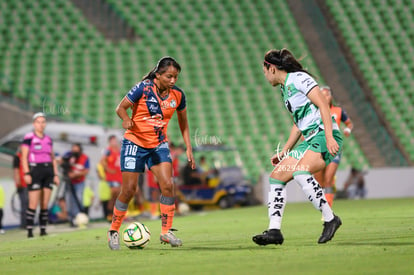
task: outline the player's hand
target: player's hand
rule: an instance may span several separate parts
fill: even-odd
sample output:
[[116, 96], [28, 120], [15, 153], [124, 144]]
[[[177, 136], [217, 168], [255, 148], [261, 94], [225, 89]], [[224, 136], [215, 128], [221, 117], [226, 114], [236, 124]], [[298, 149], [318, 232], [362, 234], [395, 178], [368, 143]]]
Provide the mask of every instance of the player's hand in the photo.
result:
[[134, 122], [130, 119], [126, 119], [128, 120], [124, 120], [122, 123], [122, 127], [127, 130], [132, 128], [134, 126]]
[[188, 163], [192, 169], [195, 169], [196, 167], [195, 161], [193, 155], [192, 150], [188, 150], [188, 148], [186, 152]]
[[333, 137], [328, 137], [330, 138], [326, 138], [327, 150], [328, 148], [329, 153], [333, 156], [337, 154], [339, 150], [339, 146], [336, 141]]
[[283, 159], [284, 155], [283, 153], [278, 153], [274, 154], [271, 158], [271, 163], [274, 167], [275, 166]]
[[351, 133], [351, 129], [347, 127], [348, 128], [345, 128], [343, 132], [345, 137], [349, 137]]
[[54, 182], [58, 187], [60, 183], [60, 179], [58, 175], [54, 175]]
[[26, 184], [30, 185], [32, 183], [32, 179], [31, 175], [24, 175], [24, 180]]

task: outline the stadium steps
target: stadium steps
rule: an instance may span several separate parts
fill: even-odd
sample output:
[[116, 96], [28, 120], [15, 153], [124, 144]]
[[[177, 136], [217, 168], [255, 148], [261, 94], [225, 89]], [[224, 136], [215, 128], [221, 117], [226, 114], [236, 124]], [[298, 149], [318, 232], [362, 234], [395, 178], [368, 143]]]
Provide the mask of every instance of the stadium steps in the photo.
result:
[[[176, 0], [147, 2], [143, 5], [133, 0], [106, 0], [120, 17], [124, 18], [140, 38], [139, 42], [130, 43], [126, 41], [110, 42], [94, 27], [70, 1], [59, 0], [53, 1], [42, 0], [30, 2], [2, 1], [0, 11], [10, 29], [1, 29], [6, 35], [0, 39], [0, 64], [6, 68], [6, 72], [15, 82], [18, 96], [25, 99], [25, 87], [32, 87], [67, 107], [69, 112], [78, 116], [90, 117], [107, 126], [120, 127], [120, 121], [113, 111], [120, 99], [142, 76], [148, 72], [159, 58], [165, 55], [173, 55], [184, 67], [177, 85], [184, 89], [189, 102], [188, 109], [192, 138], [198, 128], [200, 134], [210, 137], [219, 137], [225, 144], [238, 147], [248, 175], [256, 176], [270, 170], [269, 159], [278, 142], [284, 142], [289, 135], [291, 120], [283, 105], [277, 90], [266, 83], [262, 71], [263, 56], [267, 49], [287, 47], [299, 56], [310, 52], [284, 0], [205, 1], [195, 0], [189, 5], [183, 1]], [[352, 165], [366, 169], [369, 164], [357, 143], [351, 144], [345, 147], [341, 169]], [[181, 136], [174, 117], [168, 132], [171, 140], [181, 142]], [[320, 73], [312, 56], [308, 55], [303, 61], [306, 67], [321, 79]], [[146, 14], [147, 20], [140, 20], [140, 14]], [[9, 16], [14, 12], [20, 16]], [[31, 100], [39, 100], [30, 95]]]
[[134, 30], [131, 26], [127, 24], [126, 20], [116, 13], [109, 2], [103, 1], [93, 1], [75, 0], [71, 0], [74, 6], [76, 6], [90, 22], [93, 25], [103, 34], [105, 38], [110, 40], [114, 42], [125, 40], [134, 41], [139, 39]]
[[[354, 120], [355, 128], [354, 135], [372, 166], [377, 167], [407, 165], [407, 161], [403, 156], [399, 147], [395, 146], [390, 133], [385, 130], [382, 119], [375, 112], [370, 101], [366, 97], [364, 92], [358, 81], [354, 76], [352, 70], [343, 54], [338, 42], [328, 27], [323, 15], [316, 1], [312, 0], [308, 1], [298, 1], [290, 5], [295, 17], [300, 20], [301, 29], [308, 45], [312, 45], [311, 51], [314, 55], [319, 67], [327, 79], [327, 83], [333, 88], [335, 98], [341, 102], [350, 116]], [[377, 146], [370, 146], [373, 144]]]
[[[296, 24], [292, 18], [287, 17], [288, 24], [284, 24], [285, 18], [282, 14], [290, 14], [285, 1], [264, 1], [260, 2], [244, 1], [236, 3], [232, 1], [195, 1], [190, 5], [184, 5], [179, 1], [172, 1], [171, 5], [183, 14], [182, 22], [178, 17], [177, 22], [179, 40], [176, 35], [171, 35], [171, 43], [179, 43], [185, 41], [183, 54], [179, 51], [168, 48], [167, 53], [177, 57], [184, 69], [179, 84], [186, 91], [187, 97], [196, 103], [196, 107], [189, 105], [189, 117], [192, 130], [198, 129], [205, 135], [212, 136], [219, 135], [224, 142], [237, 146], [241, 152], [249, 173], [257, 174], [268, 169], [268, 159], [277, 145], [277, 141], [283, 142], [289, 134], [291, 121], [275, 90], [262, 81], [263, 77], [260, 65], [264, 52], [270, 48], [287, 46], [300, 55], [308, 51], [302, 37], [296, 29]], [[130, 1], [114, 1], [110, 1], [136, 29], [137, 33], [144, 38], [149, 37], [163, 28], [162, 22], [155, 24], [151, 23], [159, 16], [159, 10], [150, 5], [144, 6], [131, 5]], [[343, 168], [351, 164], [360, 167], [367, 167], [368, 163], [358, 146], [345, 148]], [[311, 71], [319, 74], [316, 65], [309, 56], [304, 62]], [[137, 23], [137, 11], [149, 15], [151, 20]], [[170, 127], [170, 134], [173, 139], [180, 139], [180, 134], [175, 127]], [[233, 23], [233, 18], [240, 18], [238, 24]], [[191, 78], [187, 80], [187, 72], [191, 72]], [[213, 14], [208, 11], [213, 9], [218, 12]], [[158, 52], [155, 44], [152, 52]], [[214, 82], [213, 92], [209, 87]], [[274, 41], [279, 41], [280, 45], [275, 45]], [[233, 119], [228, 120], [229, 114]], [[230, 90], [231, 96], [227, 96]]]
[[413, 114], [413, 95], [412, 91], [414, 67], [412, 56], [414, 49], [414, 34], [412, 26], [414, 22], [413, 16], [414, 12], [414, 4], [410, 1], [378, 1], [378, 6], [371, 1], [342, 1], [318, 1], [326, 12], [325, 14], [332, 19], [332, 26], [338, 30], [337, 37], [343, 42], [342, 47], [351, 53], [347, 58], [351, 64], [356, 64], [353, 68], [367, 96], [376, 108], [379, 118], [383, 117], [383, 121], [388, 130], [392, 134], [394, 146], [383, 146], [387, 152], [384, 156], [391, 156], [390, 150], [396, 147], [401, 151], [407, 163], [414, 163], [414, 130], [412, 120]]
[[[343, 79], [344, 74], [337, 71], [338, 67], [346, 63], [341, 58], [341, 54], [335, 43], [329, 35], [329, 31], [323, 23], [319, 19], [316, 23], [314, 18], [323, 18], [315, 6], [309, 6], [311, 1], [304, 3], [304, 1], [298, 1], [294, 4], [288, 1], [290, 8], [298, 23], [304, 37], [322, 73], [326, 80], [326, 84], [330, 86], [334, 95], [335, 102], [344, 108], [354, 123], [354, 129], [353, 134], [350, 138], [346, 138], [344, 142], [344, 148], [355, 147], [361, 148], [370, 164], [375, 167], [380, 166], [384, 166], [385, 162], [376, 146], [371, 146], [372, 140], [362, 120], [360, 114], [356, 111], [351, 99], [352, 95], [349, 90], [345, 86], [350, 80], [356, 82], [350, 77], [345, 82]], [[331, 41], [323, 42], [331, 38]], [[368, 104], [366, 101], [362, 104]], [[335, 48], [336, 52], [332, 52]]]

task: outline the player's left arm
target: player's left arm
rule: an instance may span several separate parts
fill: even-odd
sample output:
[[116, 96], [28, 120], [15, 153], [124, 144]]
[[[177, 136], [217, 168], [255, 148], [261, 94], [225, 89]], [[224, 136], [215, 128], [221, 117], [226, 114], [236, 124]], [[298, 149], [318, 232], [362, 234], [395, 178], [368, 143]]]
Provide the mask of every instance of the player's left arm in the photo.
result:
[[314, 86], [307, 94], [307, 96], [311, 101], [311, 102], [319, 108], [322, 120], [325, 130], [326, 142], [328, 151], [331, 155], [335, 155], [339, 150], [339, 146], [333, 136], [332, 119], [328, 103], [325, 98], [320, 91], [318, 86]]
[[349, 137], [352, 131], [354, 126], [352, 121], [345, 111], [342, 108], [341, 115], [341, 120], [346, 126], [346, 127], [343, 132], [346, 137]]
[[195, 169], [196, 165], [195, 166], [195, 161], [193, 155], [191, 142], [190, 138], [189, 127], [186, 109], [185, 109], [181, 111], [177, 111], [177, 116], [179, 125], [186, 147], [186, 152], [188, 161], [192, 169]]

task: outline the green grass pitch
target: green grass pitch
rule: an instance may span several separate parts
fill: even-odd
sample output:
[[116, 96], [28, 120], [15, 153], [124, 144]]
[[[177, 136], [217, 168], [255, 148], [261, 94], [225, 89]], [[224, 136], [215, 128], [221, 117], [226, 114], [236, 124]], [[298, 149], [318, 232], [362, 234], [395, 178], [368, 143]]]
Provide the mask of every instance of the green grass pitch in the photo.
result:
[[184, 246], [176, 249], [159, 243], [160, 221], [150, 221], [144, 222], [152, 232], [152, 240], [148, 247], [142, 250], [130, 250], [123, 245], [120, 251], [109, 251], [106, 241], [106, 227], [51, 234], [46, 237], [27, 239], [24, 231], [13, 230], [0, 237], [0, 274], [7, 274], [414, 274], [414, 198], [404, 199], [345, 201], [336, 201], [334, 205], [335, 212], [342, 218], [343, 224], [332, 241], [321, 245], [317, 244], [317, 240], [322, 230], [321, 216], [310, 203], [287, 204], [282, 230], [285, 238], [283, 246], [273, 246], [260, 247], [251, 242], [251, 236], [267, 228], [267, 210], [264, 206], [200, 213], [174, 219], [174, 227], [179, 229], [177, 234], [184, 242]]

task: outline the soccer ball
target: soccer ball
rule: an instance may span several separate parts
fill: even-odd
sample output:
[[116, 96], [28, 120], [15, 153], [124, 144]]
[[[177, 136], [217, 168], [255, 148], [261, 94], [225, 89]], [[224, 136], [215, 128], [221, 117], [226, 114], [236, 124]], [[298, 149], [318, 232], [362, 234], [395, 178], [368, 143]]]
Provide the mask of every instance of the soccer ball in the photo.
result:
[[130, 224], [129, 224], [127, 228], [124, 229], [123, 234], [123, 241], [126, 246], [131, 249], [142, 249], [146, 247], [149, 243], [150, 241], [151, 234], [149, 230], [145, 225], [138, 222], [134, 222]]
[[188, 204], [184, 202], [180, 202], [178, 206], [178, 210], [181, 215], [185, 215], [189, 214], [190, 210], [190, 208]]
[[86, 214], [81, 212], [76, 215], [74, 220], [73, 221], [74, 224], [79, 227], [85, 227], [89, 222], [89, 218]]

